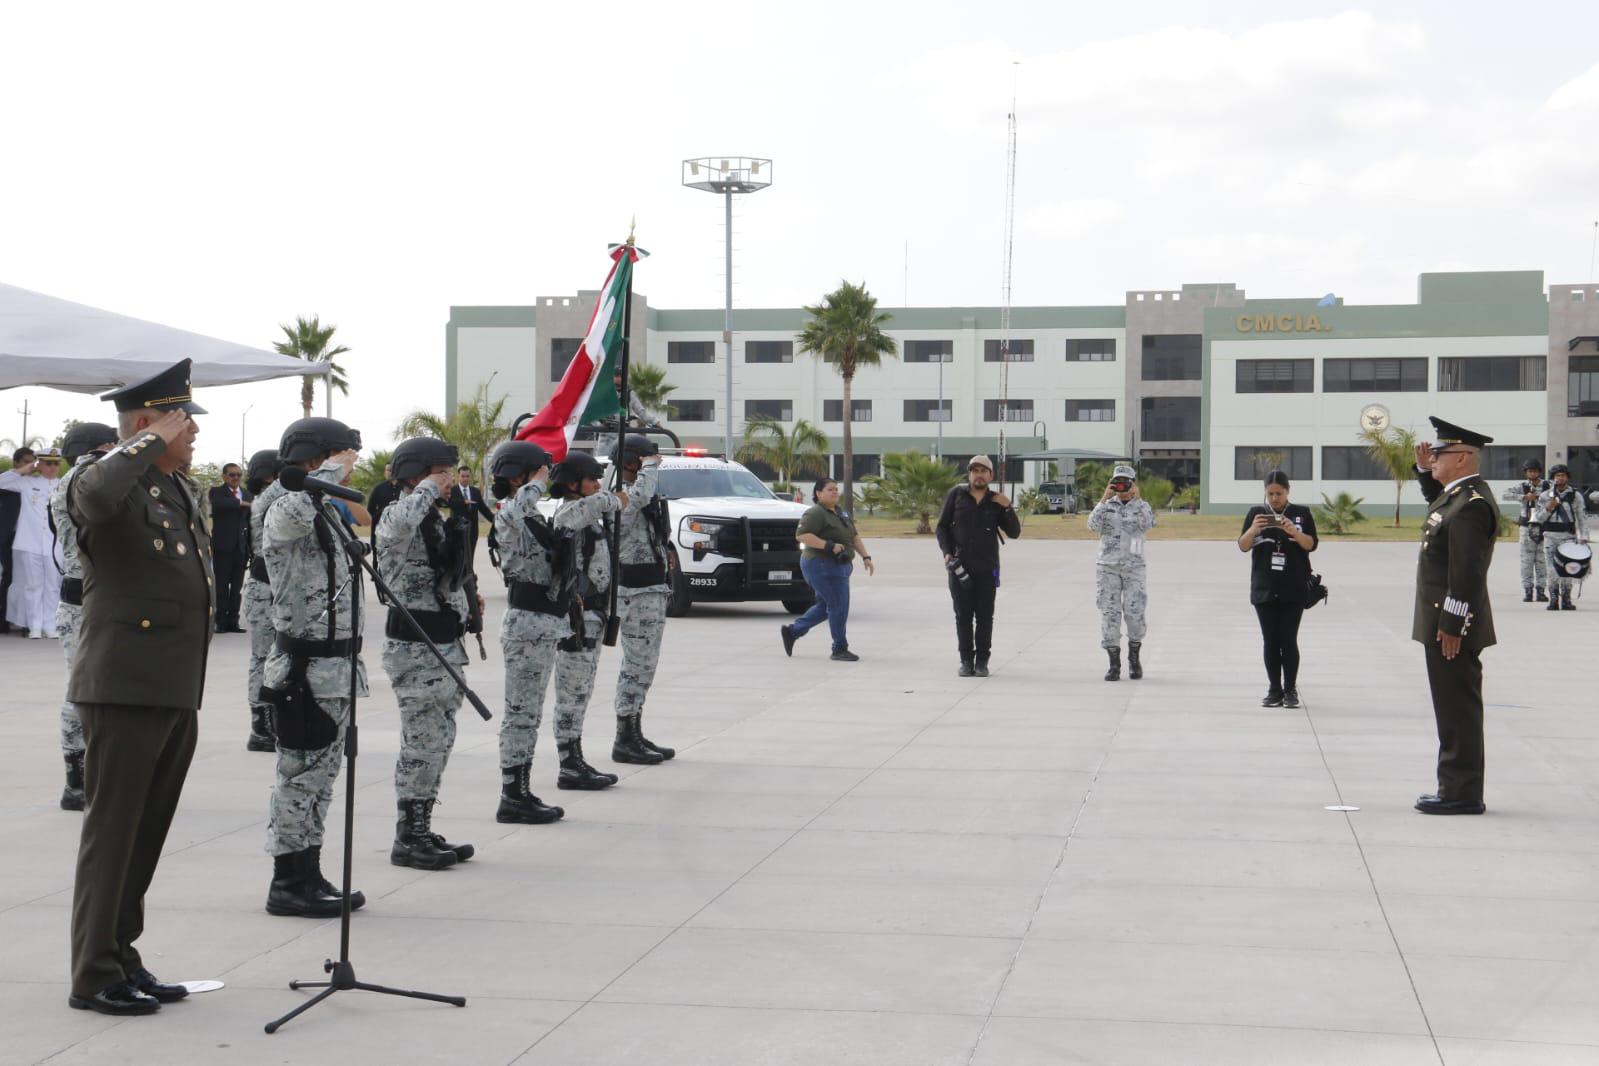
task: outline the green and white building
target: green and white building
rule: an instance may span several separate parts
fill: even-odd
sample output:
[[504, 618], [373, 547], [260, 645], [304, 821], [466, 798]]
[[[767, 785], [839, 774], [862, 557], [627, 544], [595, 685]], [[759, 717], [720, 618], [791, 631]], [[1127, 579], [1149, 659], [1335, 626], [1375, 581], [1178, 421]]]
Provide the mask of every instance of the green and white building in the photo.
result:
[[[1599, 285], [1545, 285], [1540, 271], [1422, 274], [1415, 304], [1350, 305], [1336, 298], [1252, 299], [1231, 283], [1128, 292], [1122, 305], [1012, 308], [1007, 391], [1002, 394], [1000, 310], [994, 307], [886, 308], [901, 354], [856, 375], [853, 432], [857, 475], [878, 472], [883, 454], [915, 450], [959, 461], [981, 451], [995, 456], [1004, 430], [1010, 482], [1038, 482], [1048, 457], [1126, 456], [1181, 485], [1198, 483], [1205, 511], [1241, 513], [1260, 498], [1260, 474], [1271, 465], [1288, 470], [1303, 501], [1344, 491], [1379, 503], [1393, 488], [1358, 445], [1363, 418], [1428, 433], [1432, 413], [1495, 437], [1484, 464], [1491, 480], [1511, 480], [1527, 457], [1570, 464], [1577, 483], [1599, 488]], [[446, 403], [452, 406], [484, 385], [517, 413], [543, 406], [583, 335], [596, 294], [583, 292], [523, 306], [452, 307], [446, 331]], [[831, 366], [794, 350], [806, 312], [795, 308], [735, 310], [732, 353], [736, 434], [750, 415], [809, 420], [830, 435], [835, 475], [841, 472], [842, 383]], [[670, 422], [684, 442], [722, 449], [726, 362], [721, 310], [660, 310], [634, 294], [634, 358], [665, 366], [678, 416]]]

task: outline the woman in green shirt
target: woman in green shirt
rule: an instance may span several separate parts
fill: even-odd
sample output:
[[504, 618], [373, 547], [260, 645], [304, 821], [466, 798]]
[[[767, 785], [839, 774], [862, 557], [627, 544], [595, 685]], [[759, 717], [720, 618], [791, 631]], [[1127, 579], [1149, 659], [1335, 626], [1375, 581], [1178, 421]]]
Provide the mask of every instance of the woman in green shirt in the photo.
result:
[[848, 648], [846, 629], [849, 607], [849, 581], [854, 557], [859, 554], [869, 576], [875, 572], [872, 559], [847, 513], [839, 510], [840, 487], [831, 477], [817, 480], [812, 497], [815, 504], [806, 511], [798, 526], [797, 538], [802, 547], [801, 567], [803, 576], [816, 595], [814, 604], [793, 623], [780, 628], [785, 653], [791, 656], [796, 640], [825, 620], [829, 623], [832, 639], [832, 660], [854, 662], [860, 658]]

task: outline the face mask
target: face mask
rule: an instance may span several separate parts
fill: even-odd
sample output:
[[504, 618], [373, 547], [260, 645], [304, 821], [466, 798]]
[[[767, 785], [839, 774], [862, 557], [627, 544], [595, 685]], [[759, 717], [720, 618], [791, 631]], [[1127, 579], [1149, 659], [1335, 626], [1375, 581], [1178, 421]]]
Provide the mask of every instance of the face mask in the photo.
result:
[[496, 499], [502, 500], [511, 496], [515, 490], [507, 477], [495, 476], [491, 483], [491, 490]]

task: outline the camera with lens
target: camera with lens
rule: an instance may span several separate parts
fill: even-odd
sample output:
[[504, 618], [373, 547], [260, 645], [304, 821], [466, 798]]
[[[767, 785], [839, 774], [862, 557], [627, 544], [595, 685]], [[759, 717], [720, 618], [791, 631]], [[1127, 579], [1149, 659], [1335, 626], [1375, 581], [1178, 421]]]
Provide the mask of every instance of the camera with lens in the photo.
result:
[[946, 562], [946, 568], [953, 577], [962, 584], [966, 585], [971, 583], [971, 576], [957, 556]]
[[1118, 493], [1125, 493], [1131, 491], [1133, 483], [1130, 479], [1122, 478], [1111, 479], [1109, 485], [1112, 491]]

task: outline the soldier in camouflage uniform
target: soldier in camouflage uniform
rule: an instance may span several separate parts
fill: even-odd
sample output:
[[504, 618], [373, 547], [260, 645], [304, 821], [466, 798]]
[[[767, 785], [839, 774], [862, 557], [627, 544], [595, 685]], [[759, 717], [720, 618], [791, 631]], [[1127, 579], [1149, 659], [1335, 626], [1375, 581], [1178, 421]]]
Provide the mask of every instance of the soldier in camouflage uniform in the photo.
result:
[[1155, 524], [1155, 515], [1150, 505], [1141, 500], [1133, 467], [1123, 465], [1115, 467], [1102, 500], [1095, 506], [1088, 520], [1088, 528], [1100, 535], [1100, 549], [1097, 560], [1097, 604], [1102, 617], [1102, 647], [1107, 651], [1109, 666], [1104, 680], [1119, 681], [1121, 672], [1120, 639], [1124, 618], [1128, 637], [1128, 674], [1135, 681], [1143, 676], [1140, 654], [1146, 627], [1145, 615], [1147, 603], [1144, 551], [1145, 535]]
[[[246, 488], [253, 498], [249, 517], [251, 553], [243, 593], [244, 612], [250, 636], [250, 661], [247, 676], [247, 702], [251, 709], [251, 731], [247, 741], [247, 751], [276, 751], [276, 741], [270, 706], [261, 702], [260, 693], [265, 662], [273, 646], [273, 631], [271, 619], [272, 591], [262, 549], [264, 545], [263, 517], [271, 500], [263, 500], [263, 495], [276, 484], [281, 465], [276, 449], [260, 450], [249, 458], [246, 474]], [[282, 491], [274, 490], [273, 499]]]
[[653, 743], [642, 732], [642, 709], [658, 665], [670, 591], [668, 566], [672, 555], [664, 498], [658, 490], [660, 456], [658, 447], [644, 435], [627, 435], [623, 446], [611, 452], [612, 465], [620, 470], [629, 501], [620, 516], [621, 541], [619, 551], [620, 572], [617, 603], [623, 658], [615, 695], [617, 730], [611, 758], [620, 763], [652, 765], [674, 757], [676, 750]]
[[1529, 458], [1524, 465], [1525, 481], [1504, 490], [1501, 498], [1507, 501], [1520, 503], [1519, 526], [1520, 578], [1524, 594], [1524, 602], [1547, 602], [1547, 561], [1542, 539], [1542, 530], [1536, 522], [1533, 514], [1539, 495], [1548, 489], [1551, 483], [1542, 477], [1542, 464], [1537, 458]]
[[[455, 446], [434, 438], [414, 438], [401, 442], [392, 456], [393, 479], [401, 489], [401, 496], [384, 508], [374, 534], [378, 569], [393, 598], [406, 609], [452, 665], [462, 668], [470, 661], [461, 639], [471, 610], [462, 584], [470, 558], [470, 530], [463, 523], [446, 525], [437, 506], [450, 487], [459, 457]], [[403, 737], [394, 775], [399, 814], [390, 863], [426, 870], [444, 869], [470, 858], [476, 850], [469, 844], [451, 844], [430, 828], [441, 778], [457, 735], [456, 717], [466, 695], [406, 620], [391, 608], [382, 660], [399, 706]]]
[[530, 791], [529, 778], [548, 682], [556, 660], [558, 642], [571, 634], [567, 613], [570, 588], [555, 571], [559, 558], [554, 531], [537, 507], [547, 488], [551, 458], [543, 448], [530, 442], [510, 441], [497, 448], [490, 461], [493, 493], [502, 501], [496, 516], [491, 546], [498, 554], [496, 562], [507, 584], [508, 606], [502, 621], [501, 644], [505, 666], [505, 707], [499, 735], [502, 792], [495, 820], [502, 823], [546, 824], [561, 819], [565, 811], [560, 807], [546, 804]]
[[602, 465], [590, 455], [571, 452], [550, 474], [552, 493], [562, 500], [551, 523], [558, 532], [568, 532], [575, 536], [576, 600], [570, 614], [572, 633], [560, 643], [555, 668], [557, 698], [555, 732], [560, 759], [559, 789], [598, 790], [616, 785], [618, 776], [597, 771], [582, 756], [582, 729], [597, 670], [598, 649], [605, 631], [611, 573], [604, 519], [621, 511], [628, 501], [625, 493], [601, 491]]
[[1550, 579], [1548, 610], [1576, 610], [1572, 597], [1572, 578], [1562, 570], [1557, 550], [1560, 545], [1572, 542], [1587, 544], [1589, 537], [1589, 522], [1582, 493], [1570, 484], [1569, 468], [1564, 464], [1555, 464], [1550, 469], [1551, 484], [1540, 495], [1535, 505], [1533, 519], [1543, 531], [1543, 548], [1546, 553]]
[[[277, 737], [276, 779], [270, 802], [266, 849], [274, 858], [274, 874], [265, 908], [274, 915], [333, 917], [341, 912], [342, 895], [321, 873], [320, 858], [326, 818], [339, 768], [350, 710], [350, 643], [359, 651], [360, 634], [355, 632], [350, 561], [310, 493], [289, 491], [280, 477], [254, 503], [262, 515], [262, 551], [272, 593], [273, 646], [264, 666], [262, 696], [272, 704]], [[322, 480], [341, 481], [353, 466], [360, 446], [360, 433], [332, 418], [304, 418], [287, 426], [278, 449], [284, 469], [298, 466]], [[357, 695], [367, 695], [365, 664], [355, 658]], [[364, 894], [351, 892], [350, 909], [364, 905]]]
[[[117, 431], [111, 426], [99, 423], [79, 423], [68, 432], [62, 447], [62, 457], [69, 466], [67, 473], [56, 482], [49, 500], [49, 513], [63, 562], [61, 594], [55, 617], [56, 629], [70, 676], [77, 649], [82, 607], [83, 575], [75, 526], [67, 507], [67, 490], [74, 476], [117, 443]], [[63, 698], [60, 715], [60, 736], [65, 763], [66, 782], [59, 802], [62, 810], [83, 811], [85, 804], [84, 781], [84, 740], [82, 723], [73, 701]]]

